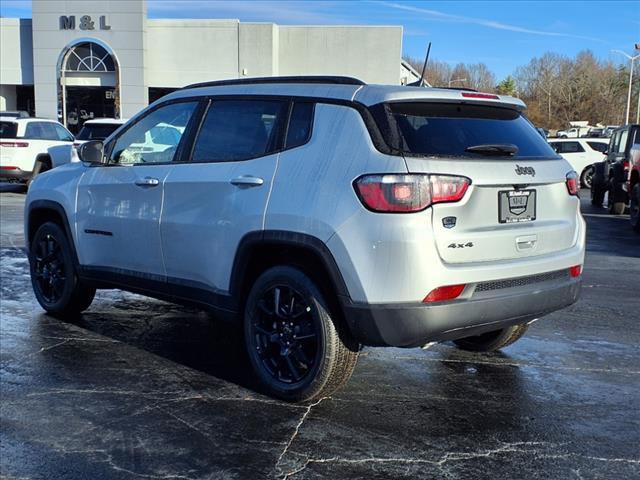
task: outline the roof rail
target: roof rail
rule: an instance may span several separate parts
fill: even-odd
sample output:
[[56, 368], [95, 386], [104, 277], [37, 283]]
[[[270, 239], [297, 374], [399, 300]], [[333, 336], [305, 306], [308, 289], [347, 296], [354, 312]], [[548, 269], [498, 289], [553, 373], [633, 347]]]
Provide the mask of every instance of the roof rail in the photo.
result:
[[292, 83], [325, 84], [348, 85], [367, 85], [363, 81], [352, 77], [342, 76], [275, 76], [271, 77], [265, 77], [245, 78], [225, 80], [197, 83], [185, 86], [183, 89], [234, 85], [269, 84]]

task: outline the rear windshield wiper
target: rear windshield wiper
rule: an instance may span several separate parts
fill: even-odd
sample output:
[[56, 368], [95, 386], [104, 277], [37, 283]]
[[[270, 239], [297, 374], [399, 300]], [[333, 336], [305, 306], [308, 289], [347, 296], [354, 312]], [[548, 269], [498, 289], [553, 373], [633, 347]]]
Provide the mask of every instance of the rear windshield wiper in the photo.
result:
[[519, 149], [516, 145], [510, 144], [484, 144], [482, 145], [477, 145], [468, 147], [464, 150], [467, 152], [476, 153], [486, 155], [509, 155], [509, 156], [517, 154]]

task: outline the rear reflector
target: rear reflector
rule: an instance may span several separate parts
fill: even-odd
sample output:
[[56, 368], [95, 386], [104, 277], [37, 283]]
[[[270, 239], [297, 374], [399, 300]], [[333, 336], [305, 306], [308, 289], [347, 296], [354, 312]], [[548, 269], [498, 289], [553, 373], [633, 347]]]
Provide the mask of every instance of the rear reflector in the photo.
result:
[[575, 196], [579, 196], [579, 178], [576, 172], [572, 171], [566, 175], [566, 184], [569, 194]]
[[460, 285], [452, 285], [440, 287], [433, 290], [427, 295], [423, 301], [423, 303], [428, 303], [449, 300], [455, 299], [461, 294], [465, 287], [465, 283]]
[[462, 97], [468, 98], [485, 99], [494, 99], [499, 100], [500, 98], [499, 96], [492, 94], [483, 93], [471, 92], [461, 92]]
[[570, 266], [569, 271], [570, 275], [572, 278], [576, 278], [580, 276], [582, 272], [582, 265], [576, 265], [571, 267]]
[[29, 142], [20, 142], [2, 141], [1, 143], [0, 141], [0, 146], [7, 147], [11, 147], [24, 148], [29, 146]]

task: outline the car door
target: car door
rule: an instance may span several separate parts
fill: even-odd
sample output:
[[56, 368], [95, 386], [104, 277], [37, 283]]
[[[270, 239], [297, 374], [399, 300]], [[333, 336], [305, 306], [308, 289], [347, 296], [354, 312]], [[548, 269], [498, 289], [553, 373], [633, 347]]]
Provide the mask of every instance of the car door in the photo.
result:
[[[108, 164], [89, 167], [79, 182], [76, 224], [81, 265], [95, 270], [123, 275], [143, 276], [152, 280], [165, 281], [165, 276], [160, 239], [160, 219], [163, 201], [163, 186], [165, 179], [182, 154], [185, 130], [195, 117], [198, 101], [192, 100], [162, 104], [147, 112], [110, 141], [105, 147]], [[157, 148], [156, 139], [151, 132], [160, 124], [172, 125], [180, 133], [172, 137], [172, 144], [164, 144], [162, 149]]]
[[282, 143], [283, 127], [288, 110], [289, 101], [256, 98], [252, 99], [211, 99], [192, 150], [191, 161], [177, 166], [171, 171], [165, 182], [165, 199], [161, 223], [162, 248], [169, 282], [215, 293], [226, 293], [229, 289], [229, 279], [236, 251], [242, 238], [248, 233], [262, 231], [266, 206]]

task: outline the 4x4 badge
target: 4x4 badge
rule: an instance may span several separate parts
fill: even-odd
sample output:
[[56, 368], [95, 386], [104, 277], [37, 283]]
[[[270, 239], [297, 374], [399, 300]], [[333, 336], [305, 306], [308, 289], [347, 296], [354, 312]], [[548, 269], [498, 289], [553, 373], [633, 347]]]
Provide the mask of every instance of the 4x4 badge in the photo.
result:
[[534, 168], [532, 167], [522, 167], [516, 164], [515, 171], [517, 175], [530, 175], [534, 178], [536, 173]]

